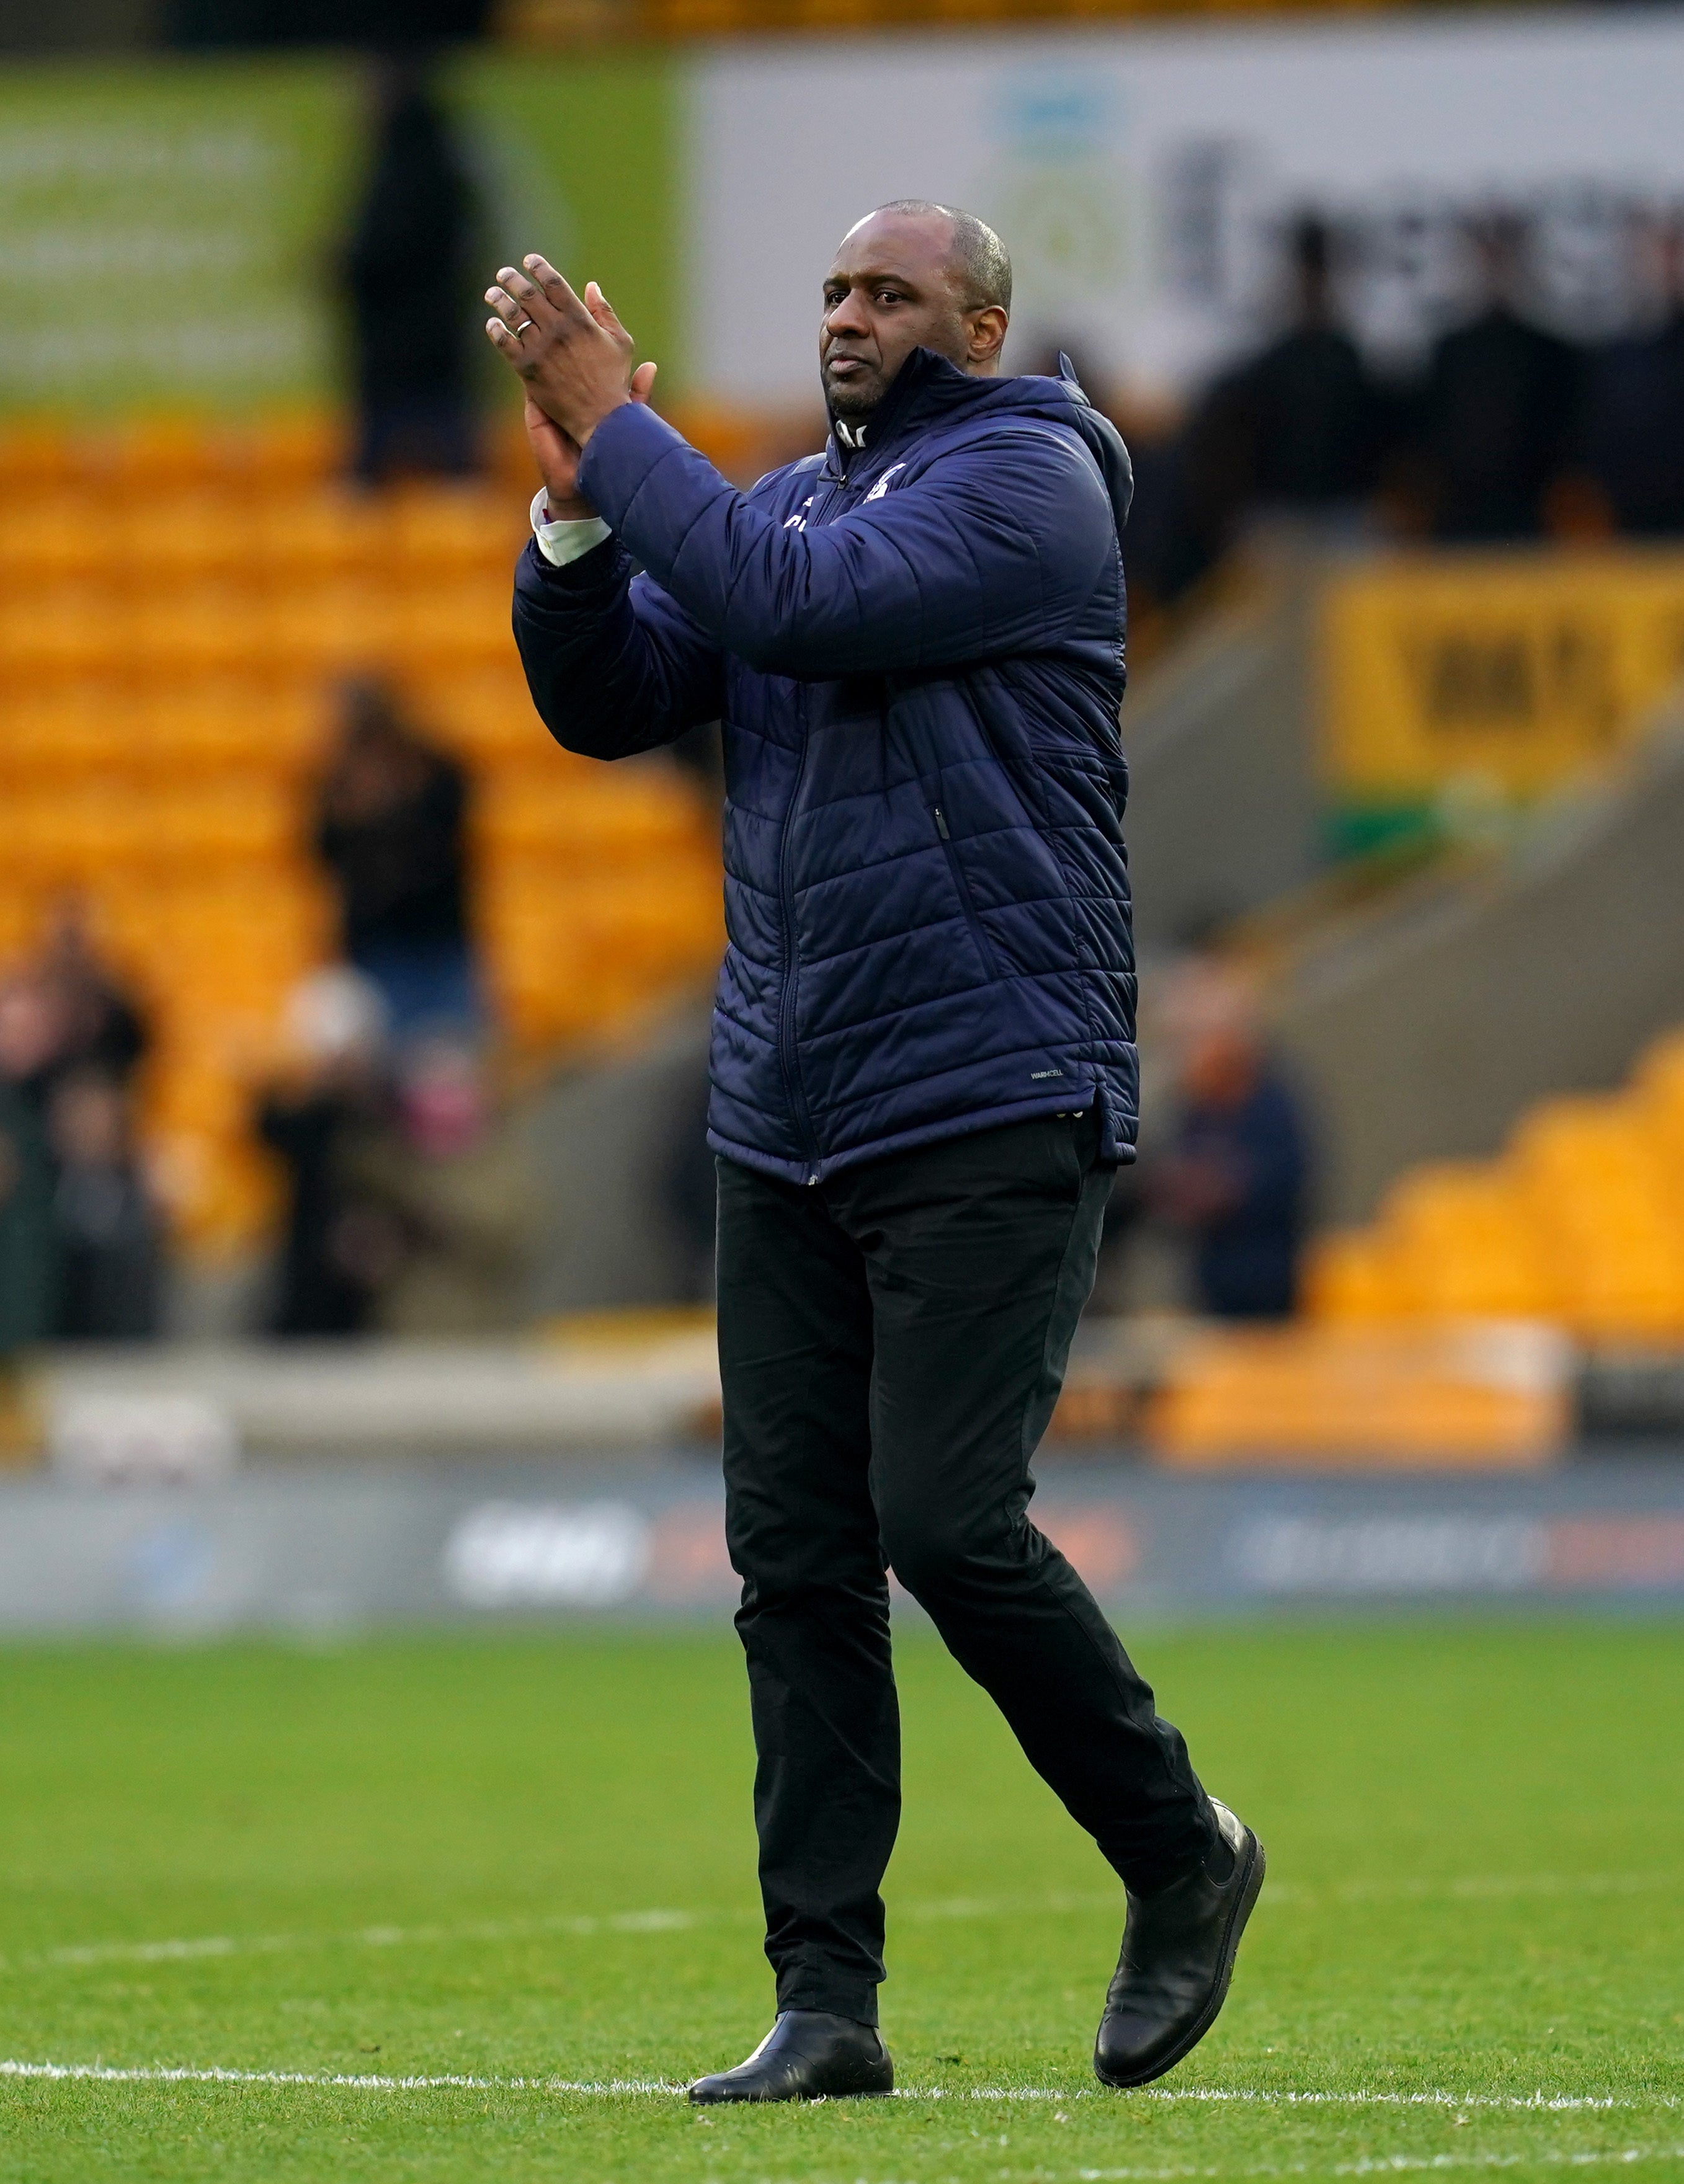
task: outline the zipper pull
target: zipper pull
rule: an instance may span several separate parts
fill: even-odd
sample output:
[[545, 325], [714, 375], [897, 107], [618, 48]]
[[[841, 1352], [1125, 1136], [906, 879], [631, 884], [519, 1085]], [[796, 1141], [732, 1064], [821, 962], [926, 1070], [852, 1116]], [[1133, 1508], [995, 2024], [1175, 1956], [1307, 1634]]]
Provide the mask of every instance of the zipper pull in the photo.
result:
[[941, 807], [938, 805], [931, 807], [940, 836], [945, 841], [951, 839], [950, 831]]

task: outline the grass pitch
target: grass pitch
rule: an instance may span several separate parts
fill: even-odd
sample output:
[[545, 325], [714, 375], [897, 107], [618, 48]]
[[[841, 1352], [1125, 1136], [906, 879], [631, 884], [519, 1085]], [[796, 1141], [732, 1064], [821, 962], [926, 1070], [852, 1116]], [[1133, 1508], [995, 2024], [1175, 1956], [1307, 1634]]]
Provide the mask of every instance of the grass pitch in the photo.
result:
[[0, 1657], [0, 2177], [13, 2184], [107, 2180], [567, 2180], [567, 2184], [1089, 2184], [1089, 2180], [1353, 2175], [1420, 2169], [1684, 2170], [1684, 1627], [1484, 1624], [1231, 1628], [1136, 1646], [1206, 1777], [1264, 1836], [1271, 1873], [1217, 2029], [1159, 2089], [1124, 2097], [1096, 2087], [1086, 2060], [1121, 1922], [1121, 1892], [1021, 1760], [986, 1702], [925, 1636], [902, 1643], [908, 1811], [889, 1882], [892, 1974], [884, 2009], [905, 2098], [800, 2109], [696, 2113], [659, 2084], [738, 2059], [765, 2029], [772, 1999], [755, 1917], [745, 1699], [730, 1634], [387, 1640], [317, 1652], [270, 1646], [14, 1651]]

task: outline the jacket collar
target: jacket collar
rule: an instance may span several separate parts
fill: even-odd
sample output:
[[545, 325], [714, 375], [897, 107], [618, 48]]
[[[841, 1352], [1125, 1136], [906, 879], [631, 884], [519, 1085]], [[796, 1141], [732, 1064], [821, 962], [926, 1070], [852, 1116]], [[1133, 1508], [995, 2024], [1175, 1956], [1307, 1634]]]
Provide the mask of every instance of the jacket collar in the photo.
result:
[[853, 460], [863, 455], [868, 447], [873, 458], [944, 410], [956, 405], [968, 396], [995, 387], [997, 382], [973, 378], [929, 348], [918, 346], [911, 352], [875, 409], [857, 423], [831, 417], [830, 467], [845, 477]]

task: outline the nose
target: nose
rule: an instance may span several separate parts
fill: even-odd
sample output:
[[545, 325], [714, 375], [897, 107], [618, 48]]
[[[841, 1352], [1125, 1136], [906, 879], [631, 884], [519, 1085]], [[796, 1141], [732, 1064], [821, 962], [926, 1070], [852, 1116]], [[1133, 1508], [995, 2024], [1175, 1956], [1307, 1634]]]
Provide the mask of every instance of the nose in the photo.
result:
[[858, 293], [850, 288], [845, 297], [829, 308], [824, 315], [823, 326], [825, 333], [830, 337], [857, 336], [868, 331], [868, 321]]

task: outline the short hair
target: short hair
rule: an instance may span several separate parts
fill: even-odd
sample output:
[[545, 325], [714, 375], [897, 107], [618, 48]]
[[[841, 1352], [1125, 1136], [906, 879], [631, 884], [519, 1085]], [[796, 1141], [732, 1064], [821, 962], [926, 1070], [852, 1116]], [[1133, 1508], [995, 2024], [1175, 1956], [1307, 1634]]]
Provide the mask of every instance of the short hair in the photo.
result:
[[877, 208], [878, 212], [915, 215], [942, 215], [951, 223], [953, 254], [962, 271], [968, 295], [967, 309], [994, 305], [1009, 310], [1012, 290], [1012, 272], [1010, 257], [997, 233], [972, 212], [929, 200], [902, 199]]

